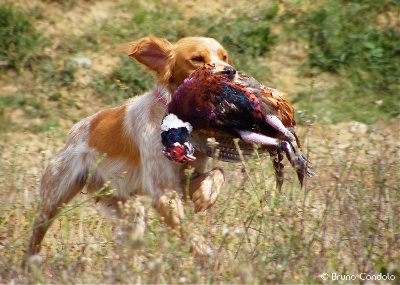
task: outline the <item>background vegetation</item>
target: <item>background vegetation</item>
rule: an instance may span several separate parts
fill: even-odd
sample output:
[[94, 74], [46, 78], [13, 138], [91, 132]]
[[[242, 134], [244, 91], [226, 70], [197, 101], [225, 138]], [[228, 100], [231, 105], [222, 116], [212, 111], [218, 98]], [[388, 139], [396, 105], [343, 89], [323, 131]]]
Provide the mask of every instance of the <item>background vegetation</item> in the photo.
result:
[[[9, 1], [0, 2], [0, 147], [2, 161], [0, 168], [0, 283], [253, 283], [323, 283], [321, 273], [354, 274], [393, 274], [400, 282], [400, 259], [399, 118], [400, 38], [399, 7], [397, 1], [352, 0], [290, 1], [209, 1], [205, 4], [188, 1], [62, 1], [20, 1], [13, 4]], [[184, 36], [201, 35], [215, 38], [227, 48], [236, 66], [266, 84], [284, 91], [295, 107], [302, 140], [319, 176], [307, 181], [306, 189], [300, 189], [289, 166], [282, 192], [275, 191], [273, 176], [268, 158], [262, 157], [239, 164], [212, 163], [224, 168], [228, 180], [216, 206], [207, 213], [193, 215], [189, 202], [186, 208], [188, 220], [185, 226], [188, 232], [199, 230], [215, 250], [209, 257], [199, 258], [190, 253], [190, 246], [160, 223], [145, 197], [141, 198], [149, 213], [145, 239], [137, 241], [101, 217], [93, 203], [83, 203], [88, 197], [81, 195], [54, 224], [45, 241], [41, 259], [31, 263], [31, 272], [20, 269], [32, 222], [36, 213], [38, 182], [44, 166], [63, 143], [69, 128], [76, 122], [100, 109], [121, 104], [128, 98], [150, 89], [155, 80], [130, 59], [112, 52], [118, 45], [149, 35], [164, 37], [173, 42]], [[132, 219], [127, 205], [126, 225]]]

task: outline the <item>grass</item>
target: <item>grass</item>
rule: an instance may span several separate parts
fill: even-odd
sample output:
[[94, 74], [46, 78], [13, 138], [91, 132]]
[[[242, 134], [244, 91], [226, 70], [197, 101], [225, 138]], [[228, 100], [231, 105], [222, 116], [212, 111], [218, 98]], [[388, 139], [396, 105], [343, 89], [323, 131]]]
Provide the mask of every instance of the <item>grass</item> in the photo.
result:
[[[188, 217], [184, 224], [187, 232], [199, 230], [216, 251], [205, 259], [196, 259], [190, 252], [190, 244], [180, 241], [178, 233], [170, 232], [158, 219], [146, 198], [141, 198], [148, 210], [146, 239], [138, 241], [130, 238], [102, 218], [92, 203], [81, 203], [90, 198], [83, 194], [64, 210], [64, 214], [55, 221], [44, 243], [42, 264], [33, 265], [32, 273], [23, 272], [19, 267], [23, 252], [26, 248], [26, 235], [34, 218], [36, 202], [31, 199], [29, 193], [37, 191], [37, 176], [32, 175], [21, 159], [27, 151], [18, 145], [10, 157], [3, 158], [7, 165], [1, 169], [3, 176], [10, 178], [1, 180], [4, 198], [1, 213], [3, 221], [0, 226], [2, 249], [0, 268], [9, 268], [1, 273], [2, 279], [7, 280], [16, 274], [19, 282], [28, 282], [87, 283], [250, 283], [319, 283], [321, 273], [356, 274], [364, 272], [372, 275], [382, 273], [398, 274], [399, 250], [399, 215], [397, 211], [400, 199], [398, 185], [399, 178], [398, 149], [389, 143], [395, 134], [375, 132], [351, 137], [346, 147], [341, 150], [336, 149], [334, 140], [319, 143], [310, 139], [313, 147], [310, 154], [320, 177], [307, 181], [306, 189], [300, 189], [290, 168], [286, 170], [287, 179], [281, 193], [275, 190], [272, 170], [268, 158], [255, 159], [244, 164], [248, 177], [239, 164], [216, 163], [224, 168], [228, 181], [217, 204], [210, 212], [193, 215], [189, 203], [186, 207]], [[133, 218], [128, 205], [124, 225], [128, 225]], [[326, 135], [323, 129], [311, 131], [319, 135]], [[40, 165], [45, 165], [48, 156], [42, 158]], [[57, 149], [52, 144], [47, 149]]]
[[[140, 72], [141, 68], [126, 57], [112, 60], [117, 63], [112, 72], [103, 73], [90, 68], [84, 72], [69, 64], [75, 55], [87, 54], [94, 59], [104, 54], [110, 54], [119, 44], [149, 35], [161, 36], [173, 41], [185, 36], [204, 35], [216, 38], [229, 50], [237, 68], [245, 71], [268, 84], [276, 87], [275, 76], [279, 76], [280, 70], [269, 64], [270, 51], [277, 45], [289, 46], [294, 43], [307, 56], [302, 61], [283, 63], [297, 69], [301, 87], [290, 93], [290, 86], [281, 89], [288, 92], [297, 109], [303, 110], [310, 116], [314, 114], [321, 120], [335, 123], [352, 120], [369, 123], [398, 116], [400, 108], [397, 94], [400, 90], [399, 81], [399, 39], [396, 24], [390, 24], [397, 10], [396, 2], [390, 1], [383, 7], [376, 7], [374, 1], [352, 2], [336, 5], [339, 0], [325, 0], [324, 5], [318, 5], [308, 9], [305, 3], [302, 7], [294, 2], [285, 2], [280, 6], [275, 3], [258, 2], [246, 7], [232, 5], [228, 12], [215, 15], [202, 14], [186, 18], [176, 5], [163, 5], [157, 2], [144, 6], [132, 1], [116, 7], [122, 17], [113, 16], [101, 22], [94, 18], [92, 26], [88, 26], [83, 35], [72, 35], [67, 38], [57, 36], [52, 41], [34, 30], [35, 21], [43, 21], [45, 8], [41, 6], [35, 7], [25, 13], [10, 5], [2, 5], [0, 11], [6, 15], [2, 22], [2, 33], [8, 40], [3, 43], [0, 61], [4, 62], [3, 71], [12, 74], [13, 70], [24, 73], [17, 77], [4, 74], [5, 81], [18, 87], [18, 92], [4, 98], [0, 105], [0, 126], [7, 126], [6, 112], [15, 106], [14, 102], [23, 102], [28, 94], [33, 94], [38, 108], [44, 110], [40, 117], [47, 121], [59, 118], [75, 122], [85, 115], [76, 104], [77, 95], [71, 97], [65, 94], [81, 93], [84, 86], [87, 94], [96, 94], [100, 105], [105, 106], [122, 104], [126, 99], [149, 89], [154, 82], [150, 75]], [[67, 6], [59, 6], [60, 14], [80, 6], [72, 0]], [[377, 22], [387, 18], [387, 23], [372, 26], [370, 18]], [[68, 107], [75, 109], [76, 116], [61, 111]], [[82, 86], [81, 81], [84, 76], [91, 82]], [[52, 114], [46, 107], [61, 110]], [[45, 122], [49, 126], [59, 125], [59, 122]], [[315, 88], [315, 81], [326, 83]], [[29, 118], [31, 111], [23, 107]], [[32, 79], [26, 84], [26, 77]], [[59, 4], [56, 0], [53, 5]]]
[[29, 60], [33, 57], [34, 53], [40, 49], [43, 39], [40, 33], [34, 28], [32, 17], [20, 11], [12, 5], [0, 4], [0, 35], [2, 39], [0, 46], [0, 57], [1, 65], [7, 68], [11, 68], [19, 70], [28, 64]]
[[[90, 11], [90, 7], [104, 1], [44, 1], [37, 0], [30, 7], [0, 5], [0, 13], [6, 13], [12, 21], [2, 22], [2, 31], [15, 27], [25, 27], [7, 36], [23, 49], [2, 48], [1, 85], [10, 88], [0, 89], [0, 157], [0, 283], [315, 283], [350, 283], [344, 280], [322, 281], [321, 274], [348, 276], [354, 275], [358, 278], [351, 283], [360, 283], [359, 274], [364, 272], [371, 276], [388, 274], [395, 277], [394, 285], [400, 281], [400, 188], [398, 105], [398, 27], [390, 21], [399, 9], [394, 1], [379, 6], [373, 1], [343, 1], [323, 0], [319, 6], [308, 2], [285, 1], [266, 3], [257, 0], [251, 5], [226, 3], [218, 13], [204, 12], [189, 15], [174, 5], [163, 5], [157, 1], [142, 4], [132, 1], [112, 6], [109, 16], [103, 22], [94, 17], [93, 25], [84, 26], [84, 34], [74, 35], [72, 25], [50, 37], [35, 31], [34, 27], [52, 18], [43, 11], [50, 10], [61, 22], [65, 13], [72, 17], [74, 12]], [[61, 216], [56, 219], [45, 239], [42, 253], [43, 259], [33, 263], [30, 272], [20, 269], [33, 221], [37, 212], [38, 186], [41, 173], [51, 157], [64, 143], [66, 134], [73, 123], [105, 107], [119, 105], [127, 98], [150, 89], [155, 80], [129, 59], [112, 55], [110, 50], [120, 44], [148, 35], [162, 36], [172, 41], [184, 36], [205, 35], [216, 38], [227, 47], [237, 67], [272, 84], [279, 83], [280, 68], [272, 64], [277, 54], [285, 60], [279, 67], [290, 66], [301, 84], [278, 87], [286, 91], [297, 110], [300, 137], [319, 177], [307, 180], [304, 190], [299, 187], [294, 172], [288, 165], [285, 169], [286, 180], [281, 193], [277, 191], [269, 158], [263, 156], [240, 164], [212, 163], [223, 168], [227, 178], [221, 197], [211, 211], [194, 215], [189, 201], [185, 208], [188, 217], [183, 226], [187, 232], [199, 231], [215, 251], [207, 258], [195, 257], [190, 251], [190, 243], [179, 240], [179, 234], [168, 229], [158, 218], [146, 197], [140, 198], [148, 213], [146, 234], [144, 240], [136, 240], [129, 235], [134, 203], [125, 205], [125, 216], [119, 228], [102, 217], [89, 196], [83, 194], [64, 208]], [[72, 63], [75, 56], [83, 54], [94, 60], [94, 65], [88, 68], [78, 68]], [[365, 131], [351, 130], [355, 125], [350, 120], [368, 123]], [[113, 62], [112, 68], [98, 68], [95, 64], [102, 60]], [[25, 39], [29, 40], [30, 49], [26, 49]]]
[[398, 116], [400, 108], [399, 99], [400, 86], [398, 78], [400, 77], [399, 60], [400, 51], [399, 46], [400, 41], [398, 23], [381, 25], [377, 23], [378, 19], [395, 17], [399, 12], [399, 4], [389, 0], [382, 6], [376, 6], [375, 1], [347, 1], [327, 0], [324, 4], [313, 7], [302, 13], [293, 14], [294, 25], [308, 42], [307, 60], [301, 68], [302, 72], [307, 73], [313, 76], [323, 73], [331, 73], [336, 83], [329, 89], [322, 90], [317, 94], [307, 91], [297, 94], [301, 98], [311, 96], [318, 102], [311, 107], [321, 116], [326, 116], [328, 109], [332, 111], [327, 115], [335, 123], [345, 120], [355, 120], [373, 124], [378, 118], [389, 118]]
[[103, 100], [109, 104], [117, 104], [123, 102], [132, 96], [132, 94], [141, 94], [153, 87], [155, 83], [154, 77], [150, 74], [147, 73], [143, 74], [142, 68], [133, 62], [129, 57], [121, 56], [121, 64], [113, 72], [110, 76], [99, 75], [95, 79], [92, 85], [95, 91]]

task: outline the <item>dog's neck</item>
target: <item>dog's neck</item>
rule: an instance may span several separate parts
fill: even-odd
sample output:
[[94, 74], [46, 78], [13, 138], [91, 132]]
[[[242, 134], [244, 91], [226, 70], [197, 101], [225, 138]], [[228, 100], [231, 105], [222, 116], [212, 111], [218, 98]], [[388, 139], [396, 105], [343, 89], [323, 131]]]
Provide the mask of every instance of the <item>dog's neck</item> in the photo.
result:
[[155, 91], [155, 94], [158, 100], [165, 106], [167, 105], [170, 100], [171, 96], [171, 92], [166, 88], [162, 86], [158, 86]]

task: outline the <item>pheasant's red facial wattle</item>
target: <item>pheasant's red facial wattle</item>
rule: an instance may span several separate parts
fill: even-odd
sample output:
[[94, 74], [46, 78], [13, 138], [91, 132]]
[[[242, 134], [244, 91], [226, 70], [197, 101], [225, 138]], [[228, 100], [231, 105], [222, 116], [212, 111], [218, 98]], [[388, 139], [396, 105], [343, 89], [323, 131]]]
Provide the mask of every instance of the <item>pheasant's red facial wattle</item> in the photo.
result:
[[189, 154], [187, 154], [185, 149], [184, 146], [183, 146], [179, 144], [175, 144], [175, 145], [169, 148], [168, 151], [164, 151], [164, 155], [165, 155], [173, 161], [176, 162], [191, 162], [195, 160], [196, 158], [193, 156]]
[[171, 157], [174, 161], [182, 161], [184, 158], [184, 153], [185, 151], [183, 146], [179, 145], [180, 146], [175, 146], [171, 147], [169, 153]]

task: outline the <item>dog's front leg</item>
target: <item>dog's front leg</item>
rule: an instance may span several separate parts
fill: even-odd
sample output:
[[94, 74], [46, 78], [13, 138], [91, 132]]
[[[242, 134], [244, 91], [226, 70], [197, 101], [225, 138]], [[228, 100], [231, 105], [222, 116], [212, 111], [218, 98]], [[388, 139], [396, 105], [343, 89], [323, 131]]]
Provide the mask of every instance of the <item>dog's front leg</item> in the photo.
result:
[[174, 229], [179, 230], [182, 240], [190, 239], [191, 246], [193, 251], [197, 254], [202, 256], [213, 253], [210, 246], [208, 246], [204, 238], [196, 231], [187, 232], [183, 226], [182, 222], [185, 219], [184, 206], [181, 199], [182, 197], [175, 191], [165, 191], [162, 195], [153, 198], [153, 206], [159, 214], [161, 219], [169, 226]]
[[223, 171], [219, 168], [215, 168], [210, 171], [199, 175], [191, 180], [189, 189], [189, 193], [190, 197], [193, 202], [194, 206], [194, 210], [196, 213], [207, 209], [214, 205], [218, 198], [220, 193], [220, 190], [225, 180]]
[[210, 161], [210, 158], [204, 154], [198, 152], [194, 153], [197, 159], [194, 163], [191, 163], [191, 165], [195, 170], [193, 177], [190, 182], [189, 189], [189, 193], [190, 197], [193, 202], [194, 206], [194, 211], [197, 213], [205, 210], [209, 208], [215, 204], [219, 196], [221, 188], [225, 180], [223, 171], [219, 168], [215, 168], [210, 171], [206, 172], [208, 162]]
[[184, 212], [184, 208], [181, 199], [180, 195], [175, 191], [164, 191], [164, 193], [153, 198], [152, 202], [153, 206], [160, 215], [160, 219], [164, 221], [167, 225], [174, 229], [180, 230], [183, 235], [182, 228], [182, 220], [185, 216]]

